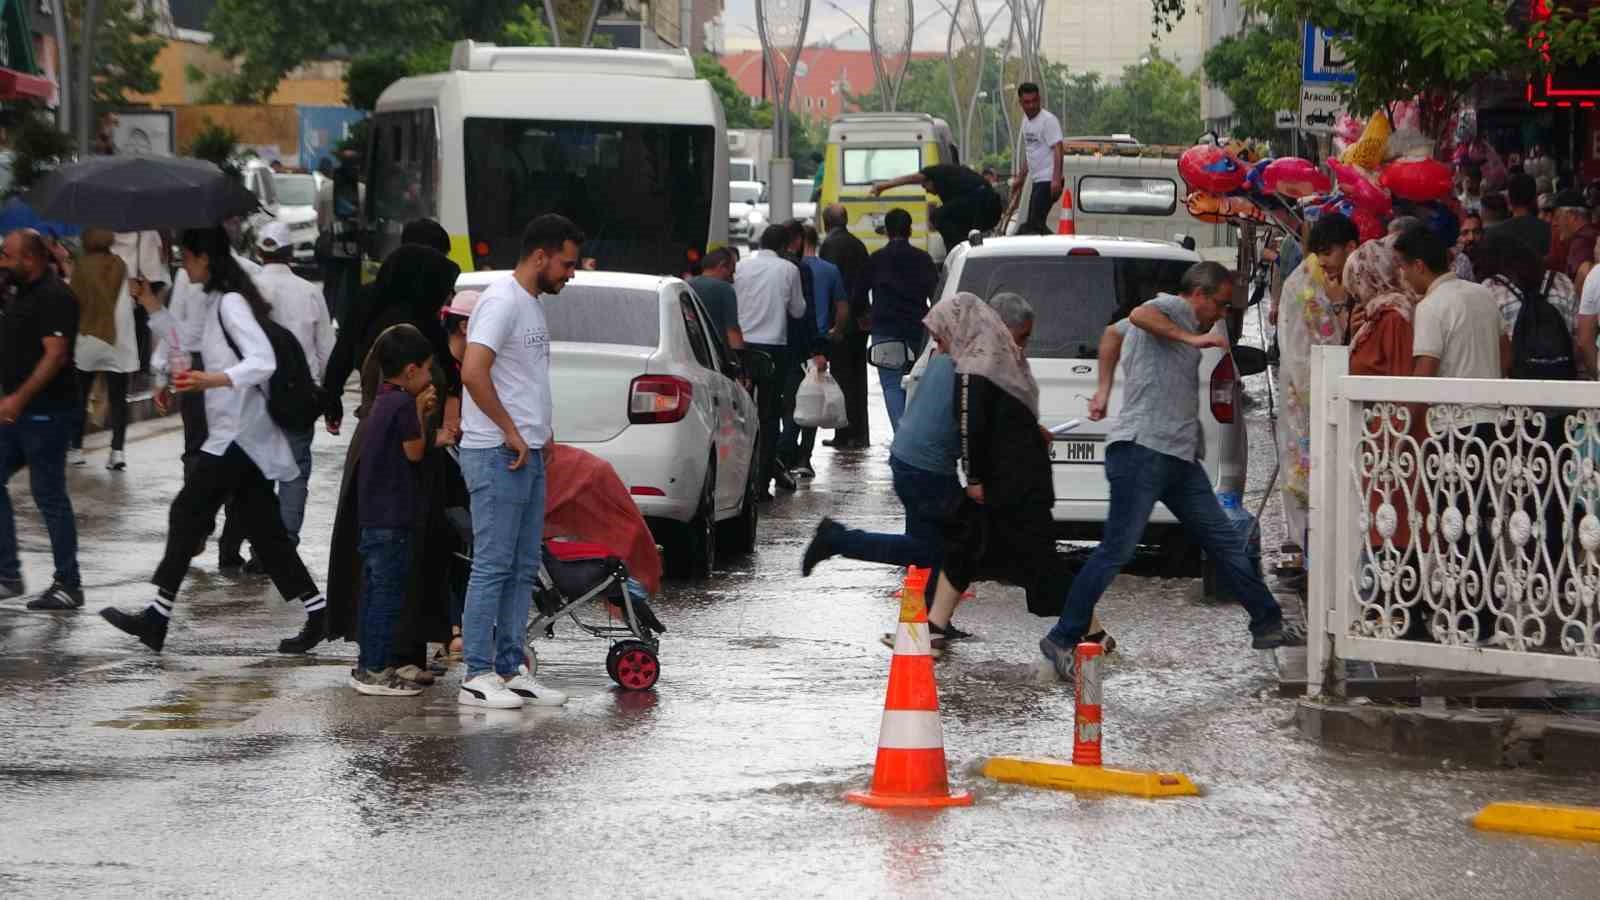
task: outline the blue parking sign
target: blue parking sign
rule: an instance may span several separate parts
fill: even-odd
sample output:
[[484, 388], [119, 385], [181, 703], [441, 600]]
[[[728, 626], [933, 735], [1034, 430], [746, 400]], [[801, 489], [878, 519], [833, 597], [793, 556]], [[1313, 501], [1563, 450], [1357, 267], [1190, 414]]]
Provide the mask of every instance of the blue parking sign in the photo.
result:
[[1356, 75], [1345, 59], [1343, 53], [1333, 40], [1341, 35], [1306, 22], [1303, 37], [1303, 66], [1302, 81], [1311, 84], [1329, 84], [1354, 83]]

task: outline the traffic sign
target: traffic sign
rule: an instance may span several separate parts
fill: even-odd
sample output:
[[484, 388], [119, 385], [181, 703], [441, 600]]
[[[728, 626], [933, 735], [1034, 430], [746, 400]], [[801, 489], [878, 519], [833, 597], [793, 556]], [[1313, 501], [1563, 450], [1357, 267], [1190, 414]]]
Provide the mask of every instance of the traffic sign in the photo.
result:
[[1306, 23], [1303, 36], [1303, 64], [1302, 81], [1307, 84], [1331, 84], [1354, 83], [1356, 73], [1350, 68], [1342, 50], [1335, 43], [1338, 33]]
[[1298, 127], [1303, 130], [1318, 133], [1333, 133], [1339, 121], [1346, 112], [1344, 101], [1335, 87], [1315, 84], [1303, 84], [1301, 90], [1300, 113]]
[[[1298, 124], [1298, 115], [1296, 111], [1290, 110], [1279, 110], [1275, 112], [1275, 127], [1281, 130], [1292, 129], [1296, 128]], [[1600, 132], [1597, 132], [1597, 139], [1600, 139]]]

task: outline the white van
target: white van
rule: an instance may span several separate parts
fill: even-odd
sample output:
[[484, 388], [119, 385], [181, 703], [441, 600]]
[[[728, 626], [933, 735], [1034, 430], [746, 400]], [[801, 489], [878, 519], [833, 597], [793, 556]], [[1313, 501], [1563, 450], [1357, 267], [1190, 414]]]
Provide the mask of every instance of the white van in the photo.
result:
[[404, 224], [421, 216], [437, 219], [451, 236], [451, 257], [466, 271], [514, 267], [524, 226], [541, 213], [560, 213], [575, 221], [588, 237], [583, 253], [606, 270], [676, 275], [687, 271], [707, 250], [727, 244], [728, 156], [722, 106], [710, 84], [697, 77], [688, 54], [604, 49], [503, 47], [463, 40], [455, 45], [448, 72], [400, 79], [384, 91], [372, 116], [363, 217], [370, 236], [368, 252], [379, 260], [398, 243]]

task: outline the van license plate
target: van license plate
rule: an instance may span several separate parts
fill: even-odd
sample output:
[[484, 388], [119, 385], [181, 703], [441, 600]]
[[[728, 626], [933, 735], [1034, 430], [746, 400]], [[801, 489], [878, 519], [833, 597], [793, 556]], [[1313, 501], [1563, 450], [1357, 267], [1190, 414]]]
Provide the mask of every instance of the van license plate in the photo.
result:
[[1051, 456], [1055, 464], [1103, 464], [1105, 443], [1096, 441], [1058, 441], [1053, 442]]

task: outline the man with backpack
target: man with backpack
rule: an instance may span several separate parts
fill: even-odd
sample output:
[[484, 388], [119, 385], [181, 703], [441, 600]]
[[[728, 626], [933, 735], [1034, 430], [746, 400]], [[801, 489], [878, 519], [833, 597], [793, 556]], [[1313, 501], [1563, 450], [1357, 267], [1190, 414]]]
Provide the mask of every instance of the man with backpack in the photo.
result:
[[[325, 369], [334, 344], [335, 335], [321, 289], [291, 272], [293, 245], [288, 226], [275, 221], [265, 225], [256, 238], [263, 267], [254, 282], [271, 307], [271, 320], [284, 328], [299, 346], [307, 363], [312, 384]], [[278, 484], [279, 503], [284, 524], [292, 542], [298, 545], [300, 531], [304, 518], [312, 460], [311, 447], [315, 433], [314, 420], [306, 428], [285, 431], [299, 471], [298, 477]], [[240, 568], [247, 574], [263, 573], [260, 562], [254, 555], [246, 562], [240, 554], [245, 528], [229, 506], [229, 514], [219, 541], [219, 565], [224, 570]]]

